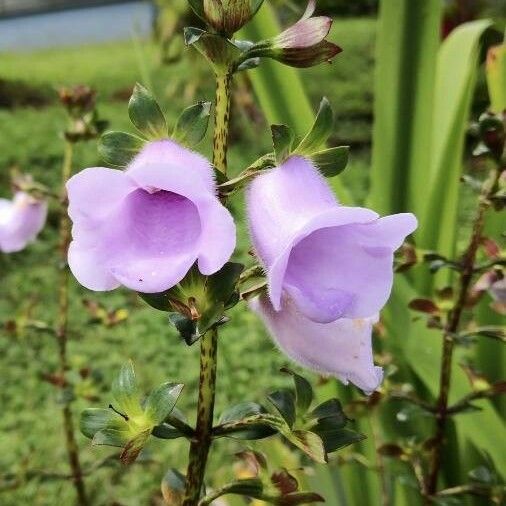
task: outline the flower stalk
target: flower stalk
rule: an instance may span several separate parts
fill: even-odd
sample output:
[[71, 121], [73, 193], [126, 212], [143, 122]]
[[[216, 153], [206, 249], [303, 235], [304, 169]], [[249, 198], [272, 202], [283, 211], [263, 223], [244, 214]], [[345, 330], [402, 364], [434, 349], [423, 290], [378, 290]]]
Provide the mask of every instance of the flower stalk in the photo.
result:
[[[195, 433], [190, 445], [188, 470], [186, 476], [185, 492], [182, 506], [197, 506], [199, 501], [204, 482], [205, 472], [208, 456], [212, 441], [212, 433], [216, 386], [218, 338], [218, 329], [214, 327], [204, 335], [201, 341], [199, 392]], [[227, 158], [229, 131], [232, 73], [226, 72], [216, 74], [216, 92], [215, 115], [213, 146], [213, 163], [217, 170], [226, 175], [227, 170]]]
[[[68, 203], [65, 186], [72, 173], [73, 147], [72, 142], [67, 140], [65, 144], [65, 150], [62, 168], [62, 187], [60, 201], [59, 237], [60, 273], [58, 292], [58, 310], [56, 336], [58, 344], [60, 375], [63, 383], [68, 369], [67, 345], [68, 339], [68, 321], [69, 299], [68, 287], [69, 279], [69, 271], [67, 265], [67, 257], [71, 236], [71, 226], [67, 211]], [[88, 502], [75, 434], [75, 427], [72, 412], [69, 403], [64, 403], [62, 410], [66, 446], [72, 479], [77, 496], [79, 506], [88, 506]]]
[[473, 277], [476, 272], [475, 268], [477, 253], [480, 245], [485, 219], [485, 215], [491, 204], [490, 197], [493, 192], [500, 174], [500, 170], [494, 169], [489, 178], [484, 184], [480, 197], [479, 203], [469, 243], [462, 258], [457, 301], [450, 315], [444, 332], [440, 378], [440, 385], [439, 394], [436, 406], [436, 430], [434, 438], [434, 445], [426, 487], [427, 495], [431, 497], [437, 493], [438, 479], [442, 463], [445, 436], [448, 420], [452, 413], [449, 407], [449, 398], [452, 376], [452, 365], [455, 341], [454, 336], [458, 334], [462, 318], [469, 296]]

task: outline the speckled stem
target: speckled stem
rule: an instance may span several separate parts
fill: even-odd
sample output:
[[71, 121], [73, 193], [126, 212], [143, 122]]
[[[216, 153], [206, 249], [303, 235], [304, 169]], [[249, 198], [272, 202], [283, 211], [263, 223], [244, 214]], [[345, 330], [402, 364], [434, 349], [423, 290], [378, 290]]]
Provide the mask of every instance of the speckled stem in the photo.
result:
[[215, 120], [213, 146], [213, 162], [216, 168], [225, 175], [227, 171], [227, 158], [229, 131], [230, 113], [230, 91], [232, 76], [229, 72], [216, 75]]
[[[207, 461], [212, 439], [213, 418], [216, 388], [218, 330], [214, 328], [205, 334], [201, 341], [199, 390], [197, 419], [195, 433], [190, 445], [189, 461], [187, 473], [183, 506], [197, 506], [203, 487]], [[227, 171], [227, 158], [230, 114], [230, 97], [231, 73], [216, 75], [216, 96], [213, 153], [213, 162], [216, 168], [225, 175]]]
[[[68, 316], [69, 296], [68, 291], [69, 273], [67, 263], [67, 255], [71, 237], [71, 226], [67, 211], [68, 204], [65, 186], [71, 174], [72, 167], [73, 149], [72, 143], [67, 141], [65, 145], [65, 152], [62, 170], [62, 183], [59, 226], [59, 241], [60, 275], [58, 291], [58, 315], [56, 332], [58, 344], [60, 373], [62, 383], [64, 383], [68, 367], [67, 349], [68, 333]], [[68, 459], [71, 470], [72, 481], [77, 495], [77, 505], [82, 506], [88, 506], [89, 502], [87, 498], [79, 456], [79, 451], [75, 436], [75, 430], [72, 412], [68, 403], [64, 403], [62, 410], [64, 431]]]

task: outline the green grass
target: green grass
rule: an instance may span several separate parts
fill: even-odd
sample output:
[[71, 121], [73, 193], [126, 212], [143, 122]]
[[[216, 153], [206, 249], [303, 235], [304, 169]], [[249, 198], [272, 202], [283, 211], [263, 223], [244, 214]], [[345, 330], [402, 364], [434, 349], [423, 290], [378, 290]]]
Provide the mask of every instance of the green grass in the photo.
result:
[[[198, 374], [198, 346], [189, 348], [180, 342], [163, 313], [148, 309], [134, 294], [122, 289], [106, 294], [90, 293], [71, 281], [71, 329], [70, 355], [73, 371], [89, 367], [91, 374], [86, 380], [79, 379], [79, 391], [95, 401], [81, 397], [72, 405], [76, 414], [88, 406], [107, 406], [109, 386], [121, 363], [130, 357], [134, 360], [143, 389], [147, 390], [168, 379], [186, 383], [180, 406], [190, 414], [195, 405]], [[150, 84], [161, 102], [171, 123], [186, 104], [181, 98], [186, 82], [196, 78], [199, 84], [195, 99], [212, 98], [212, 78], [193, 55], [185, 54], [181, 62], [170, 67], [159, 67], [156, 47], [150, 43], [139, 44], [123, 43], [1, 56], [1, 78], [11, 80], [18, 79], [46, 89], [80, 83], [88, 84], [98, 90], [98, 109], [114, 130], [130, 129], [125, 101], [117, 98], [119, 92], [131, 88], [136, 81]], [[28, 469], [66, 472], [67, 466], [62, 440], [56, 389], [40, 377], [56, 370], [56, 343], [49, 336], [25, 329], [16, 334], [3, 330], [0, 334], [0, 369], [2, 373], [0, 432], [0, 477]], [[360, 202], [366, 194], [371, 120], [374, 21], [358, 19], [336, 22], [333, 38], [346, 49], [333, 65], [305, 71], [303, 75], [315, 107], [324, 92], [333, 101], [337, 118], [335, 142], [357, 145], [344, 180]], [[287, 382], [278, 371], [287, 360], [279, 354], [254, 315], [239, 307], [232, 312], [232, 321], [221, 331], [220, 366], [217, 406], [218, 413], [230, 403], [261, 398], [269, 389]], [[53, 188], [57, 188], [62, 154], [62, 144], [59, 134], [65, 123], [64, 112], [55, 104], [41, 109], [20, 108], [10, 111], [0, 110], [0, 197], [8, 196], [9, 169], [16, 166]], [[37, 242], [21, 253], [0, 256], [0, 323], [25, 318], [54, 322], [57, 278], [56, 243], [56, 213], [53, 205], [46, 227]], [[159, 482], [167, 467], [182, 467], [186, 461], [186, 443], [156, 441], [150, 445], [153, 462], [145, 464], [149, 470], [134, 466], [130, 471], [103, 469], [87, 481], [96, 498], [94, 504], [146, 505], [159, 491]], [[73, 492], [68, 482], [46, 480], [33, 480], [13, 489], [0, 492], [0, 503], [6, 506], [72, 504]], [[230, 159], [231, 171], [235, 173], [270, 147], [266, 125], [249, 128], [241, 135], [245, 115], [241, 114], [235, 125]], [[128, 321], [110, 329], [91, 322], [82, 302], [84, 298], [99, 301], [109, 308], [128, 308]], [[75, 170], [100, 164], [95, 141], [77, 147], [74, 165]], [[88, 440], [78, 434], [85, 466], [110, 453], [110, 449], [91, 449]], [[219, 469], [222, 457], [238, 448], [234, 444], [219, 442], [212, 466]], [[248, 262], [246, 230], [242, 225], [237, 257]], [[243, 203], [238, 197], [231, 203], [238, 217], [243, 216]], [[201, 148], [208, 154], [210, 146], [208, 139]]]

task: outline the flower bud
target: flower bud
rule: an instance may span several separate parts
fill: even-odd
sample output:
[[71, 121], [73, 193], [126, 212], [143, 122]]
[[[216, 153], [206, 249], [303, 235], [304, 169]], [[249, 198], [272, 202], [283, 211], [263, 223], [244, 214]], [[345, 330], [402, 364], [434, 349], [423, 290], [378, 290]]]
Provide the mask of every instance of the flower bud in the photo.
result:
[[332, 25], [332, 19], [324, 16], [318, 17], [312, 17], [316, 6], [316, 0], [310, 0], [303, 16], [299, 21], [275, 37], [257, 44], [248, 52], [248, 57], [268, 57], [279, 61], [289, 66], [303, 68], [313, 66], [323, 62], [332, 60], [342, 49], [336, 45], [326, 40]]
[[231, 35], [244, 26], [256, 13], [263, 3], [263, 0], [188, 0], [194, 11], [209, 25], [218, 32], [227, 35]]

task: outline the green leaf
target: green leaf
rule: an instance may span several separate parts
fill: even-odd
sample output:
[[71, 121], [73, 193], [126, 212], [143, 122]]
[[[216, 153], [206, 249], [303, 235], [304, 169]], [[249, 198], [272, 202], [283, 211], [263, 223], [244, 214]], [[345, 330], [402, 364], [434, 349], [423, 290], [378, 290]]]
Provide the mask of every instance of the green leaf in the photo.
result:
[[112, 385], [112, 395], [118, 404], [117, 408], [126, 415], [131, 416], [141, 415], [142, 411], [140, 405], [140, 397], [137, 387], [133, 363], [131, 360], [122, 366], [119, 374]]
[[296, 430], [290, 433], [282, 432], [282, 433], [289, 441], [300, 449], [316, 462], [321, 463], [327, 463], [327, 457], [322, 439], [317, 434], [310, 431], [302, 430]]
[[206, 20], [205, 15], [203, 4], [203, 0], [188, 0], [188, 2], [190, 6], [197, 16], [204, 21]]
[[267, 398], [276, 409], [283, 418], [290, 428], [294, 425], [296, 417], [295, 400], [293, 392], [285, 389], [276, 391], [270, 394]]
[[366, 436], [350, 429], [342, 428], [338, 424], [334, 423], [334, 418], [329, 418], [319, 422], [310, 429], [319, 436], [323, 442], [326, 453], [331, 453], [350, 445], [364, 440]]
[[184, 386], [183, 384], [179, 384], [168, 382], [161, 385], [150, 393], [146, 401], [145, 410], [145, 414], [156, 424], [162, 423], [172, 411], [175, 406]]
[[200, 336], [197, 330], [197, 326], [196, 322], [179, 313], [173, 312], [169, 314], [169, 320], [172, 325], [176, 328], [179, 333], [181, 337], [186, 343], [189, 346], [195, 343], [200, 337]]
[[332, 419], [335, 424], [339, 425], [340, 428], [345, 426], [348, 420], [343, 410], [342, 405], [338, 399], [329, 399], [316, 407], [309, 415], [312, 419], [321, 420], [328, 419]]
[[349, 155], [349, 146], [339, 146], [314, 153], [310, 157], [311, 160], [324, 176], [329, 178], [337, 175], [344, 171], [348, 163]]
[[313, 398], [313, 390], [311, 385], [307, 379], [291, 370], [291, 369], [285, 367], [280, 370], [283, 372], [289, 374], [293, 377], [295, 388], [295, 393], [297, 410], [298, 414], [302, 415], [306, 413], [310, 406], [312, 402]]
[[[426, 169], [422, 173], [418, 173], [415, 180], [418, 203], [415, 208], [421, 217], [418, 235], [418, 245], [424, 248], [433, 250], [450, 258], [454, 257], [458, 227], [458, 213], [464, 144], [467, 127], [467, 121], [477, 77], [481, 42], [485, 33], [492, 24], [490, 20], [481, 20], [462, 25], [447, 38], [442, 45], [438, 57], [436, 70], [435, 97], [431, 131], [432, 135], [430, 169], [428, 175]], [[426, 276], [419, 286], [424, 289], [430, 286], [433, 278]], [[450, 274], [446, 271], [444, 283], [449, 279]], [[419, 192], [423, 186], [425, 191]], [[453, 93], [447, 93], [450, 88]]]
[[326, 97], [324, 97], [321, 102], [313, 125], [309, 133], [305, 136], [297, 147], [295, 153], [303, 155], [311, 155], [323, 146], [332, 132], [333, 124], [333, 112], [330, 103]]
[[111, 409], [95, 408], [88, 408], [81, 413], [80, 422], [80, 430], [87, 438], [93, 439], [96, 433], [107, 428], [112, 428], [111, 425], [121, 423], [121, 421], [118, 422], [118, 416]]
[[178, 119], [174, 128], [172, 136], [174, 140], [191, 148], [200, 143], [205, 136], [207, 131], [211, 110], [211, 102], [200, 102], [185, 109]]
[[415, 209], [412, 203], [426, 200], [427, 171], [431, 155], [432, 114], [434, 99], [436, 57], [440, 43], [440, 31], [443, 1], [439, 0], [393, 0], [382, 2], [377, 30], [375, 94], [374, 107], [373, 150], [369, 202], [371, 208], [383, 215]]
[[490, 107], [492, 111], [498, 114], [506, 110], [506, 44], [503, 44], [490, 48], [487, 56], [486, 73], [489, 94], [491, 103]]
[[93, 446], [110, 446], [123, 448], [129, 440], [129, 435], [128, 430], [107, 429], [103, 429], [96, 433], [93, 438], [92, 443]]
[[[266, 413], [266, 410], [261, 405], [251, 402], [244, 402], [233, 406], [225, 410], [220, 417], [219, 424], [221, 425], [232, 422], [235, 422]], [[238, 431], [234, 431], [230, 436], [238, 439], [251, 440], [263, 439], [264, 438], [273, 435], [276, 431], [271, 429], [270, 427], [261, 422], [257, 422], [252, 424], [248, 428], [242, 429]]]
[[295, 136], [293, 130], [289, 127], [285, 125], [271, 125], [271, 129], [273, 145], [277, 163], [280, 164], [290, 155]]
[[139, 152], [143, 148], [144, 140], [134, 135], [122, 132], [106, 132], [101, 138], [98, 147], [99, 153], [105, 161], [108, 164], [115, 167], [126, 167]]
[[167, 126], [165, 118], [158, 104], [153, 96], [148, 90], [138, 83], [134, 88], [133, 93], [130, 99], [128, 107], [129, 116], [135, 127], [149, 139], [160, 139], [167, 138]]

